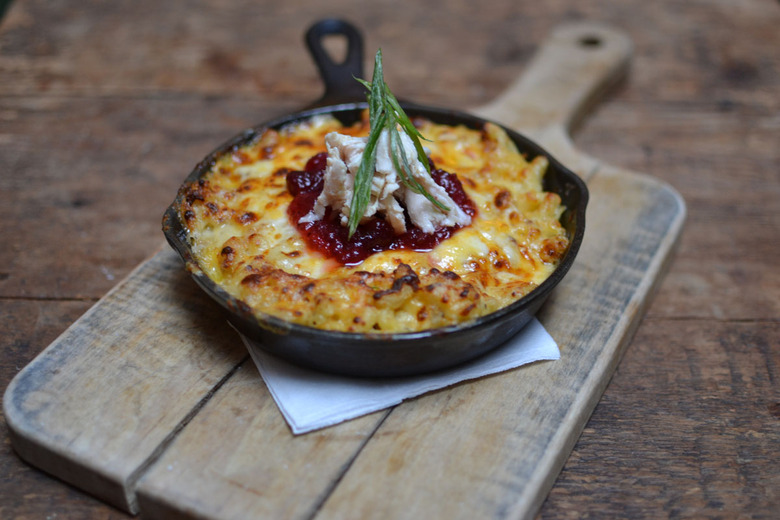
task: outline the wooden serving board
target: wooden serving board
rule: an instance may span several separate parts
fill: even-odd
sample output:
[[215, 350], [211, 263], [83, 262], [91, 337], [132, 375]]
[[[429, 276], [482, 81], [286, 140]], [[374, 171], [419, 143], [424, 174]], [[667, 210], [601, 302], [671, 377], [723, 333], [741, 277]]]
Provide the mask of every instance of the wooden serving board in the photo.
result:
[[5, 393], [4, 407], [14, 449], [27, 462], [141, 518], [528, 518], [538, 510], [617, 365], [673, 252], [685, 217], [684, 201], [671, 188], [647, 176], [608, 166], [575, 150], [568, 136], [572, 125], [626, 69], [632, 53], [630, 40], [612, 28], [586, 23], [560, 26], [544, 44], [522, 78], [494, 102], [473, 112], [518, 129], [537, 141], [587, 181], [591, 194], [584, 245], [573, 267], [538, 316], [562, 348], [560, 361], [539, 363], [438, 391], [356, 420], [305, 435], [293, 436], [234, 331], [223, 321], [217, 307], [191, 281], [177, 256], [166, 246], [141, 265], [18, 374]]

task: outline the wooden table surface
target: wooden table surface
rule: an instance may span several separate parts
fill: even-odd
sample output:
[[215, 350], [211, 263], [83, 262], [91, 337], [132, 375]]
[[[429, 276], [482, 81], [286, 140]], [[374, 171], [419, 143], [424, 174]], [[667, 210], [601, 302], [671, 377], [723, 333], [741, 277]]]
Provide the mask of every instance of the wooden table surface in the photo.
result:
[[[3, 225], [0, 266], [0, 387], [4, 389], [15, 374], [138, 264], [161, 247], [160, 217], [184, 176], [210, 149], [249, 125], [305, 105], [321, 95], [321, 84], [301, 39], [304, 30], [316, 19], [333, 16], [348, 18], [365, 32], [367, 57], [379, 46], [385, 54], [386, 78], [400, 97], [437, 105], [474, 108], [494, 98], [520, 74], [539, 41], [562, 21], [587, 19], [608, 23], [626, 32], [636, 44], [630, 77], [585, 119], [574, 138], [579, 148], [607, 163], [652, 175], [673, 185], [687, 201], [688, 218], [677, 255], [623, 359], [539, 514], [541, 518], [669, 517], [770, 518], [780, 509], [780, 172], [780, 5], [777, 1], [539, 2], [355, 2], [188, 1], [167, 3], [144, 0], [103, 2], [14, 0], [0, 24], [0, 221]], [[127, 515], [25, 464], [12, 451], [5, 422], [0, 420], [0, 518], [123, 518]]]

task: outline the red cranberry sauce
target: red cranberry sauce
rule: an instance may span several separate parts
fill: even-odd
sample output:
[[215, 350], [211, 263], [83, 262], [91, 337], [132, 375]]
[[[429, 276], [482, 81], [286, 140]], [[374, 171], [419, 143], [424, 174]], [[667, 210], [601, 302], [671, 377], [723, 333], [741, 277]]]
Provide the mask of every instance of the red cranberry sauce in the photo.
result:
[[[351, 265], [359, 263], [372, 254], [386, 250], [401, 250], [429, 251], [456, 232], [459, 226], [439, 228], [432, 233], [425, 233], [411, 223], [406, 213], [406, 233], [396, 234], [390, 224], [380, 215], [376, 215], [364, 223], [359, 225], [352, 238], [348, 239], [348, 229], [339, 223], [339, 213], [327, 207], [323, 220], [306, 223], [299, 223], [300, 219], [311, 211], [323, 187], [323, 179], [326, 163], [327, 154], [323, 152], [310, 158], [303, 171], [290, 171], [287, 175], [287, 189], [294, 197], [288, 209], [288, 214], [294, 224], [302, 234], [308, 246], [345, 265]], [[472, 217], [476, 214], [476, 207], [463, 189], [461, 182], [456, 175], [440, 169], [435, 169], [432, 164], [432, 177], [466, 213]]]

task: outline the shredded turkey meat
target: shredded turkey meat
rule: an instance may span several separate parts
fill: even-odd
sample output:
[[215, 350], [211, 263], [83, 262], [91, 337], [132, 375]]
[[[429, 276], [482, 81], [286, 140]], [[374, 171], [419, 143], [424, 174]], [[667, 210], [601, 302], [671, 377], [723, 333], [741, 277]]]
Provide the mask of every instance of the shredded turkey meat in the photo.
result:
[[[424, 165], [418, 160], [414, 145], [407, 135], [401, 132], [401, 144], [412, 170], [410, 174], [439, 202], [450, 210], [443, 211], [421, 194], [404, 185], [398, 175], [390, 151], [389, 134], [385, 129], [380, 135], [376, 151], [376, 171], [372, 179], [370, 199], [362, 218], [363, 222], [380, 212], [390, 224], [396, 233], [406, 232], [403, 202], [413, 224], [426, 233], [431, 233], [440, 227], [464, 226], [470, 224], [471, 218], [450, 197], [444, 188], [438, 185], [428, 173]], [[302, 218], [300, 222], [311, 222], [323, 219], [327, 206], [339, 211], [341, 224], [347, 227], [351, 207], [355, 174], [359, 168], [368, 138], [354, 137], [332, 132], [324, 136], [328, 154], [323, 189], [311, 211]]]

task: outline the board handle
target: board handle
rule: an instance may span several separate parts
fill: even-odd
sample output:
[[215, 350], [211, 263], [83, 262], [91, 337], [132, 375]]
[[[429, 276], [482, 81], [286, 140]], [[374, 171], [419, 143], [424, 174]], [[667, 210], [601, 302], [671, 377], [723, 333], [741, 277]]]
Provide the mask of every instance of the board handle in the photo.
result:
[[593, 22], [575, 22], [558, 26], [542, 44], [522, 76], [493, 101], [472, 111], [483, 118], [493, 120], [513, 129], [530, 134], [538, 134], [551, 127], [562, 129], [568, 134], [584, 115], [606, 92], [626, 75], [633, 50], [633, 43], [624, 33], [609, 26]]

